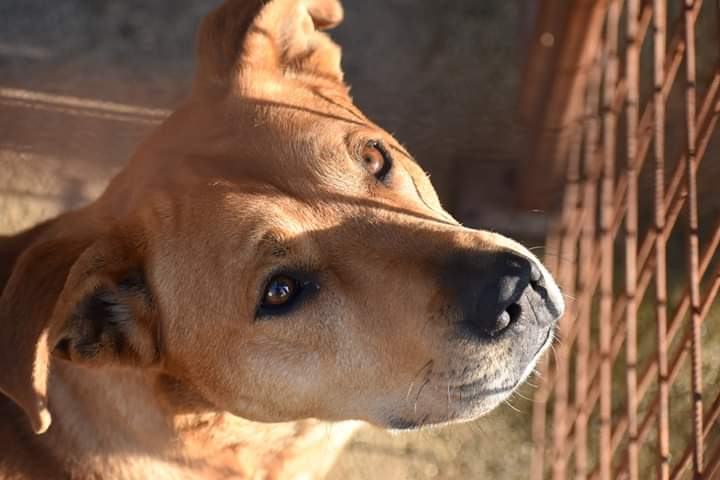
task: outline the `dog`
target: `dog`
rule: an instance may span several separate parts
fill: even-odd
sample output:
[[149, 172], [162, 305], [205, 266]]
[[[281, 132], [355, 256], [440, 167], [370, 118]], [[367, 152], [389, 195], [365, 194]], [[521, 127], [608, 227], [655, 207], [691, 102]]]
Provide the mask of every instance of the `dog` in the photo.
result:
[[359, 420], [396, 431], [477, 419], [499, 404], [527, 377], [553, 338], [554, 325], [565, 309], [559, 288], [541, 262], [521, 244], [495, 233], [465, 228], [443, 209], [428, 178], [401, 144], [362, 114], [352, 101], [340, 67], [340, 50], [324, 31], [342, 21], [342, 6], [334, 0], [228, 0], [205, 18], [196, 37], [197, 70], [188, 100], [141, 144], [133, 157], [96, 201], [0, 242], [0, 392], [0, 478], [281, 478], [302, 472], [322, 476]]

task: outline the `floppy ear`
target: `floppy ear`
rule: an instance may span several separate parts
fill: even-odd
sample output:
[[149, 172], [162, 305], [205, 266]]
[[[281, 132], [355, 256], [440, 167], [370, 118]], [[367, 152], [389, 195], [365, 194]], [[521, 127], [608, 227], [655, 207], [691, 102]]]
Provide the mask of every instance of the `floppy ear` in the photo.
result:
[[51, 418], [48, 410], [47, 379], [51, 352], [62, 359], [89, 365], [119, 364], [150, 365], [158, 359], [155, 310], [142, 273], [142, 244], [120, 237], [109, 237], [92, 242], [85, 240], [55, 240], [42, 242], [30, 248], [19, 259], [0, 300], [0, 364], [14, 366], [0, 370], [0, 391], [16, 402], [27, 414], [36, 433], [43, 433], [49, 426]]
[[202, 23], [197, 38], [196, 50], [198, 67], [195, 88], [239, 86], [243, 78], [258, 72], [275, 72], [296, 74], [305, 72], [337, 82], [342, 83], [342, 73], [340, 67], [340, 48], [325, 34], [320, 31], [334, 27], [342, 20], [343, 10], [338, 0], [229, 0], [207, 16]]
[[58, 297], [64, 286], [67, 274], [74, 262], [89, 242], [79, 239], [46, 240], [29, 247], [13, 263], [13, 269], [0, 298], [0, 366], [0, 391], [18, 404], [27, 414], [36, 433], [43, 433], [50, 425], [50, 415], [47, 409], [46, 383], [48, 366], [47, 327]]
[[144, 246], [140, 238], [124, 237], [108, 237], [97, 241], [81, 255], [71, 269], [65, 286], [58, 300], [48, 334], [48, 342], [53, 354], [62, 359], [89, 366], [119, 365], [130, 366], [151, 366], [159, 360], [158, 339], [159, 326], [156, 306], [146, 280], [142, 262]]

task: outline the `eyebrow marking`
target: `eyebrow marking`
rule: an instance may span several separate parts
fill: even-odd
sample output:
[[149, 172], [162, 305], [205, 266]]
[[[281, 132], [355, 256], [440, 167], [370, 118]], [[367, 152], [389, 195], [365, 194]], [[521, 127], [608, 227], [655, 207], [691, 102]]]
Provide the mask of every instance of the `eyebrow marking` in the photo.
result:
[[290, 254], [291, 248], [287, 243], [283, 241], [277, 233], [269, 230], [268, 232], [264, 233], [258, 243], [258, 247], [266, 251], [270, 256], [278, 258], [285, 258]]
[[273, 257], [283, 258], [287, 256], [289, 254], [289, 250], [290, 250], [286, 245], [274, 244], [271, 248], [271, 252], [270, 252]]

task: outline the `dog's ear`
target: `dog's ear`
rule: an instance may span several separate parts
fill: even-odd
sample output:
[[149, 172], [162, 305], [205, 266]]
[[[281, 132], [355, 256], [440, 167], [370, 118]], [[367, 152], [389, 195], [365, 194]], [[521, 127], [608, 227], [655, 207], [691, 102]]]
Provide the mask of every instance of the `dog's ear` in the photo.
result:
[[[46, 387], [48, 366], [47, 328], [59, 295], [63, 289], [69, 269], [90, 242], [80, 238], [67, 239], [39, 240], [21, 253], [17, 244], [6, 251], [8, 265], [12, 265], [12, 271], [0, 297], [0, 385], [0, 391], [18, 404], [27, 414], [36, 433], [42, 433], [49, 427], [50, 415], [47, 409]], [[4, 244], [17, 243], [14, 239], [5, 239]]]
[[158, 341], [159, 326], [156, 305], [145, 275], [143, 264], [144, 243], [142, 237], [125, 234], [97, 240], [80, 256], [70, 271], [64, 288], [58, 300], [48, 334], [48, 343], [52, 354], [66, 360], [89, 366], [117, 365], [146, 367], [154, 364], [159, 360]]
[[99, 239], [57, 239], [38, 242], [23, 253], [17, 261], [0, 300], [0, 366], [0, 391], [17, 403], [27, 414], [36, 433], [43, 433], [49, 426], [51, 418], [48, 410], [47, 379], [51, 352], [66, 360], [93, 365], [109, 363], [132, 364], [151, 364], [157, 357], [154, 308], [142, 275], [141, 242], [123, 237], [112, 236]]
[[340, 49], [322, 30], [334, 27], [342, 20], [343, 10], [338, 0], [228, 0], [205, 18], [198, 33], [196, 50], [198, 67], [194, 88], [217, 87], [223, 89], [234, 86], [241, 86], [246, 77], [258, 74], [285, 74], [296, 75], [305, 73], [342, 83], [342, 72], [340, 68]]

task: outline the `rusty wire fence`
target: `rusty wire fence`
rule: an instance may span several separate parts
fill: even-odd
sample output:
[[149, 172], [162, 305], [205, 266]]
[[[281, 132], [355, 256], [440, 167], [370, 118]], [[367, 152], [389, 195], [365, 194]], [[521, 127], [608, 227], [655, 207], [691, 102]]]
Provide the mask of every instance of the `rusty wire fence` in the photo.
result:
[[[720, 288], [720, 210], [703, 206], [720, 198], [720, 178], [715, 178], [714, 198], [698, 196], [698, 178], [706, 185], [714, 181], [707, 176], [719, 174], [718, 122], [720, 115], [720, 2], [609, 0], [582, 3], [586, 17], [600, 24], [573, 28], [563, 42], [572, 41], [573, 30], [585, 35], [575, 55], [579, 68], [571, 73], [573, 86], [581, 75], [581, 97], [576, 108], [570, 104], [563, 134], [553, 136], [554, 151], [565, 171], [561, 211], [548, 236], [546, 260], [568, 296], [568, 312], [560, 323], [555, 354], [545, 357], [534, 401], [532, 478], [662, 478], [720, 478], [720, 308], [714, 307]], [[596, 40], [586, 34], [596, 30]], [[703, 21], [702, 34], [695, 28]]]

